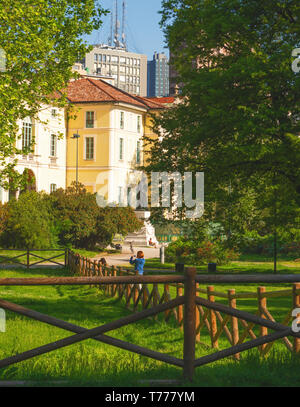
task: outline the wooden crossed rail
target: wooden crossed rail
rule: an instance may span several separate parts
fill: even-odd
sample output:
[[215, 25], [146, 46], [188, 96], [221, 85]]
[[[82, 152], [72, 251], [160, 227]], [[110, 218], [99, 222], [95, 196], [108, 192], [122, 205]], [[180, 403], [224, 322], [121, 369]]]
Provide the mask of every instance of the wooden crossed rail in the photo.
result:
[[[21, 252], [17, 256], [10, 257], [7, 255], [0, 254], [0, 264], [11, 264], [23, 266], [26, 266], [28, 269], [34, 266], [44, 263], [50, 263], [58, 266], [65, 267], [67, 264], [67, 259], [68, 249], [50, 249], [30, 250], [8, 249], [0, 249], [0, 253], [3, 252]], [[50, 257], [46, 257], [36, 254], [39, 253], [41, 254], [46, 252], [57, 252], [57, 254]], [[62, 257], [63, 255], [64, 257], [63, 263], [56, 260]], [[39, 260], [32, 263], [29, 258], [32, 258]], [[19, 260], [23, 258], [27, 259], [24, 262]]]
[[[221, 304], [197, 296], [197, 283], [211, 281], [239, 283], [248, 281], [260, 283], [262, 279], [272, 283], [293, 282], [300, 282], [300, 276], [291, 275], [287, 276], [218, 276], [196, 275], [196, 270], [192, 268], [186, 268], [184, 276], [141, 276], [79, 277], [41, 278], [8, 278], [0, 279], [0, 286], [26, 286], [57, 285], [95, 285], [108, 286], [121, 285], [130, 286], [138, 284], [165, 284], [180, 283], [184, 284], [184, 295], [141, 311], [131, 315], [92, 329], [88, 329], [75, 325], [4, 300], [0, 300], [0, 307], [5, 309], [74, 333], [74, 335], [4, 359], [0, 361], [0, 369], [8, 366], [88, 339], [92, 339], [133, 352], [183, 368], [183, 373], [185, 378], [192, 382], [195, 368], [250, 349], [272, 343], [275, 340], [291, 336], [300, 341], [300, 333], [293, 332], [292, 328], [265, 318]], [[177, 358], [104, 335], [108, 332], [155, 315], [168, 311], [180, 306], [184, 307], [183, 329], [184, 333], [183, 350], [183, 359]], [[267, 328], [274, 330], [274, 333], [262, 336], [243, 343], [236, 344], [227, 349], [196, 359], [195, 358], [196, 328], [196, 314], [198, 306], [205, 307], [207, 310], [220, 313]]]
[[[232, 346], [243, 343], [249, 337], [254, 340], [259, 336], [264, 336], [268, 334], [268, 327], [259, 326], [259, 333], [254, 330], [256, 324], [228, 315], [223, 316], [219, 311], [208, 309], [197, 303], [196, 308], [196, 342], [206, 345], [201, 339], [202, 331], [206, 329], [210, 336], [212, 348], [219, 349], [219, 339], [223, 334]], [[291, 307], [282, 321], [282, 325], [288, 325], [292, 318], [292, 309], [300, 307], [300, 283], [294, 283], [292, 289], [266, 292], [266, 287], [258, 287], [256, 292], [237, 293], [233, 288], [225, 292], [216, 291], [212, 285], [201, 289], [199, 284], [205, 282], [235, 282], [235, 276], [220, 276], [216, 275], [210, 276], [206, 275], [204, 280], [196, 281], [196, 296], [205, 294], [210, 302], [215, 302], [216, 298], [226, 299], [230, 308], [237, 308], [237, 300], [248, 299], [256, 299], [258, 308], [256, 315], [276, 322], [267, 307], [267, 298], [287, 296], [291, 298]], [[174, 287], [172, 294], [178, 297], [183, 295], [184, 287], [181, 282], [175, 283], [163, 283], [163, 292], [160, 291], [157, 283], [152, 283], [152, 288], [147, 284], [140, 285], [112, 284], [113, 285], [97, 286], [104, 291], [105, 295], [113, 297], [118, 296], [120, 301], [123, 300], [125, 307], [135, 312], [139, 309], [148, 309], [150, 305], [155, 306], [172, 300], [170, 288]], [[71, 273], [75, 275], [90, 277], [95, 276], [110, 277], [135, 275], [131, 268], [102, 266], [100, 262], [91, 260], [69, 251], [68, 256], [68, 262]], [[171, 318], [182, 331], [184, 322], [183, 313], [183, 304], [174, 309], [165, 311], [164, 318], [167, 323]], [[296, 337], [292, 343], [285, 337], [281, 339], [290, 352], [300, 352], [300, 341]], [[259, 352], [263, 355], [269, 354], [274, 342], [258, 347]], [[253, 282], [253, 278], [257, 279], [257, 276], [241, 276], [240, 282]], [[274, 276], [261, 275], [259, 282], [271, 282]], [[279, 277], [276, 282], [282, 281], [287, 282], [295, 281], [294, 277], [286, 279]], [[234, 354], [235, 359], [239, 359], [240, 354]]]

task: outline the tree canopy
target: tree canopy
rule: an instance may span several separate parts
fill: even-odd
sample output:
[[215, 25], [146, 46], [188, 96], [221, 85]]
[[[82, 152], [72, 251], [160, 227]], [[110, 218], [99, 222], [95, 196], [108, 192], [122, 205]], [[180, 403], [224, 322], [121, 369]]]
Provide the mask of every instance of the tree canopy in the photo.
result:
[[[164, 128], [164, 135], [152, 143], [151, 157], [147, 164], [147, 171], [161, 171], [167, 169], [171, 171], [205, 171], [205, 202], [215, 201], [220, 193], [232, 183], [235, 190], [244, 191], [244, 197], [250, 190], [256, 192], [255, 199], [262, 206], [263, 202], [271, 210], [269, 197], [274, 196], [271, 206], [277, 201], [279, 212], [282, 205], [293, 214], [300, 201], [300, 122], [299, 118], [300, 96], [300, 75], [292, 71], [292, 51], [300, 45], [300, 5], [298, 0], [272, 0], [265, 2], [258, 0], [165, 0], [162, 4], [162, 24], [171, 53], [171, 63], [177, 73], [177, 83], [181, 83], [181, 102], [154, 120], [157, 131]], [[268, 197], [262, 198], [268, 188]]]
[[12, 157], [26, 151], [21, 151], [16, 148], [16, 142], [18, 135], [18, 122], [27, 117], [37, 118], [39, 110], [45, 105], [52, 103], [63, 107], [66, 103], [65, 95], [54, 93], [58, 90], [63, 89], [72, 77], [77, 76], [72, 71], [73, 64], [84, 57], [89, 48], [83, 36], [90, 33], [101, 26], [101, 16], [107, 12], [94, 0], [77, 1], [73, 0], [9, 0], [1, 2], [0, 15], [0, 46], [6, 56], [6, 70], [0, 74], [0, 184], [7, 186], [9, 180], [17, 186], [21, 179], [13, 170], [16, 162]]

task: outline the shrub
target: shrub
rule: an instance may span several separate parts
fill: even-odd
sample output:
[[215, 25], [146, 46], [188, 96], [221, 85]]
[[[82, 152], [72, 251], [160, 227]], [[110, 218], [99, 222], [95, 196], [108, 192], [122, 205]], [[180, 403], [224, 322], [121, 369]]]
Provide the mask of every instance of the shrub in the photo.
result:
[[7, 204], [8, 216], [5, 226], [5, 229], [1, 235], [1, 245], [4, 247], [8, 247], [24, 249], [36, 249], [55, 248], [57, 245], [57, 238], [52, 227], [53, 220], [43, 193], [31, 192], [26, 192], [21, 194], [18, 200], [12, 200]]
[[103, 249], [112, 242], [114, 235], [118, 233], [125, 236], [129, 233], [137, 230], [142, 227], [142, 224], [137, 218], [132, 208], [127, 207], [125, 208], [121, 207], [109, 208], [111, 207], [100, 208], [97, 204], [95, 194], [88, 193], [82, 184], [77, 189], [74, 183], [65, 190], [59, 189], [50, 195], [49, 199], [56, 222], [56, 228], [58, 232], [61, 244], [67, 246], [73, 246], [78, 248], [93, 249], [97, 246]]
[[6, 204], [2, 205], [4, 204], [0, 203], [0, 236], [1, 236], [5, 229], [6, 229], [9, 215], [8, 205]]
[[200, 265], [207, 264], [211, 262], [214, 262], [220, 265], [225, 264], [229, 262], [238, 258], [239, 254], [232, 249], [225, 248], [220, 240], [217, 240], [213, 242], [205, 240], [206, 241], [196, 241], [186, 240], [181, 238], [174, 242], [169, 245], [166, 250], [166, 260], [169, 262], [182, 262], [186, 264]]

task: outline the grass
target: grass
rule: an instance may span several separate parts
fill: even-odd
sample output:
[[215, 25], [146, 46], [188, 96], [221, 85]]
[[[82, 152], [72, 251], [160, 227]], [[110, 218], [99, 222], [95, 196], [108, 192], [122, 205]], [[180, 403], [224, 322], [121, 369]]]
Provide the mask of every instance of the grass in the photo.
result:
[[[256, 255], [241, 255], [238, 261], [233, 261], [225, 265], [217, 266], [217, 271], [223, 273], [238, 273], [243, 274], [251, 272], [252, 273], [274, 273], [274, 263], [272, 259], [268, 257]], [[277, 269], [278, 274], [283, 273], [287, 273], [291, 274], [300, 272], [300, 262], [295, 261], [290, 258], [278, 258]], [[145, 269], [149, 268], [156, 269], [175, 270], [175, 263], [168, 263], [162, 264], [159, 259], [155, 258], [150, 259], [146, 259], [146, 264]], [[207, 272], [207, 265], [196, 266], [198, 272], [203, 273]], [[185, 265], [188, 267], [192, 267], [195, 265]]]
[[[139, 381], [153, 379], [182, 379], [182, 370], [160, 362], [91, 340], [88, 340], [0, 370], [0, 380], [21, 380], [36, 381], [41, 385], [49, 385], [50, 381], [63, 381], [64, 385], [77, 386], [110, 386], [114, 387], [143, 386]], [[95, 327], [131, 314], [117, 299], [105, 297], [97, 288], [74, 286], [43, 286], [41, 287], [0, 287], [0, 297], [4, 299], [87, 328]], [[256, 350], [243, 353], [241, 363], [229, 358], [197, 369], [193, 386], [300, 386], [300, 361], [298, 357], [291, 355], [281, 343], [276, 343], [272, 354], [266, 359], [261, 359]], [[0, 359], [61, 339], [72, 334], [59, 329], [7, 311], [7, 326], [6, 333], [0, 333]], [[147, 319], [122, 328], [107, 334], [117, 338], [181, 358], [183, 346], [183, 334], [171, 320], [167, 325], [162, 319]], [[28, 271], [20, 270], [0, 270], [0, 277], [45, 277], [67, 275], [67, 270], [37, 269]], [[290, 307], [288, 299], [278, 298], [268, 300], [273, 316], [280, 318]], [[208, 346], [210, 342], [208, 333], [202, 332], [200, 340], [208, 345], [197, 344], [196, 358], [213, 352]], [[238, 300], [239, 309], [251, 310], [255, 308], [255, 300]], [[237, 291], [256, 291], [256, 285], [236, 286]], [[229, 346], [227, 340], [223, 338], [219, 341], [221, 349]], [[218, 290], [225, 290], [232, 287], [218, 285]], [[183, 387], [190, 383], [182, 382]]]

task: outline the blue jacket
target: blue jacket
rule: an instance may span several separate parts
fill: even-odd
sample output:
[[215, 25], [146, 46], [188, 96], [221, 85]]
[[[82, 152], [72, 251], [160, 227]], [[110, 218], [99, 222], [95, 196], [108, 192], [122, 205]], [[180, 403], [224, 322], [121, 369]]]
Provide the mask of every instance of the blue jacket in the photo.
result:
[[130, 264], [135, 265], [135, 271], [138, 271], [139, 274], [142, 275], [144, 271], [143, 268], [145, 263], [145, 259], [143, 258], [135, 258], [137, 259], [133, 260], [133, 255], [130, 259]]

